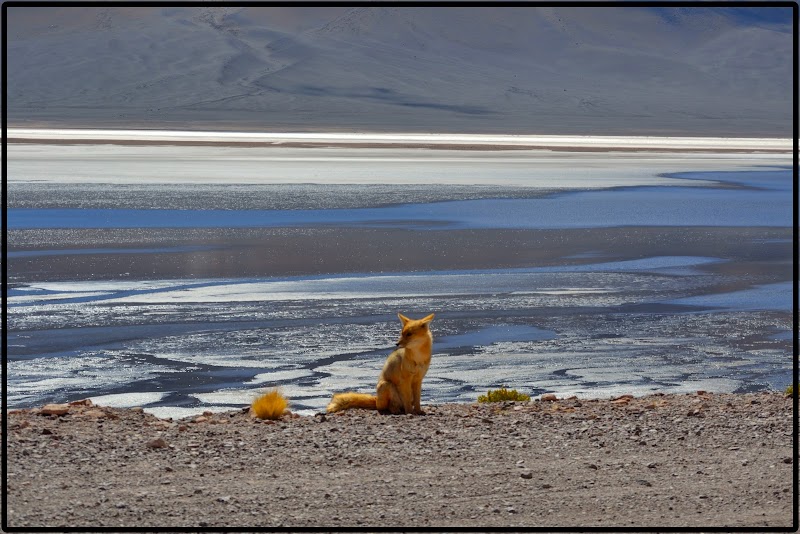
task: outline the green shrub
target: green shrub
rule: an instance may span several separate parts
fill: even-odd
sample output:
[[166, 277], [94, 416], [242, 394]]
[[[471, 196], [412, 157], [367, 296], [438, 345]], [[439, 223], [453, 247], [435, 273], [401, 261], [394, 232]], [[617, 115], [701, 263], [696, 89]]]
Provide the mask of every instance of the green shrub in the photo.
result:
[[793, 394], [793, 385], [789, 385], [785, 391], [785, 394], [788, 396], [792, 396]]
[[505, 386], [495, 391], [489, 390], [486, 395], [479, 395], [477, 399], [479, 403], [486, 403], [508, 401], [529, 401], [531, 396], [519, 393], [514, 389], [509, 391]]

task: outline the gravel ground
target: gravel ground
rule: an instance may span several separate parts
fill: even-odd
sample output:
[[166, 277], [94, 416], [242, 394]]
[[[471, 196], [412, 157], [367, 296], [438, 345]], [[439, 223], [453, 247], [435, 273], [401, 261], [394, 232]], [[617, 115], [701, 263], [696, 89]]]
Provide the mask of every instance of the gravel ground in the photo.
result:
[[778, 393], [715, 394], [699, 393], [688, 395], [660, 395], [612, 400], [540, 400], [523, 403], [428, 405], [426, 416], [384, 416], [359, 409], [334, 415], [286, 416], [282, 421], [259, 421], [244, 411], [199, 415], [179, 421], [161, 420], [138, 409], [115, 409], [75, 403], [65, 415], [45, 415], [42, 409], [8, 411], [8, 527], [268, 527], [475, 527], [738, 527], [791, 527], [793, 494], [792, 400]]

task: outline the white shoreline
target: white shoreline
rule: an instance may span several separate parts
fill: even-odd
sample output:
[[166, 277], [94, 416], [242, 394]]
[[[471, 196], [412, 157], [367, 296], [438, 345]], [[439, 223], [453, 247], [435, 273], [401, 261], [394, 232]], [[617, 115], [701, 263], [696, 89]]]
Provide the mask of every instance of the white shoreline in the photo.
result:
[[150, 130], [96, 129], [55, 129], [7, 128], [7, 140], [19, 140], [68, 143], [72, 141], [178, 143], [202, 142], [207, 143], [270, 143], [274, 144], [293, 143], [351, 145], [451, 145], [529, 147], [534, 148], [572, 148], [606, 150], [621, 149], [632, 150], [763, 150], [792, 152], [793, 140], [789, 138], [666, 137], [646, 136], [510, 135], [402, 133], [346, 133], [330, 132], [310, 133]]

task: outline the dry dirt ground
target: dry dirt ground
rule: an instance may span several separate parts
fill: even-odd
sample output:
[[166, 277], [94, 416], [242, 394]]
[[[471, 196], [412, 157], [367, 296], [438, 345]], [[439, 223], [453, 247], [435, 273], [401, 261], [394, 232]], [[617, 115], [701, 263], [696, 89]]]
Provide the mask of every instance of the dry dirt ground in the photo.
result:
[[555, 527], [792, 527], [793, 491], [792, 399], [779, 394], [780, 393], [660, 395], [612, 400], [568, 400], [426, 406], [427, 416], [386, 416], [360, 410], [333, 415], [286, 417], [279, 421], [259, 421], [242, 411], [163, 421], [138, 409], [116, 409], [76, 404], [64, 415], [44, 415], [41, 409], [13, 410], [7, 414], [8, 527], [186, 527], [324, 527], [334, 529], [350, 527]]

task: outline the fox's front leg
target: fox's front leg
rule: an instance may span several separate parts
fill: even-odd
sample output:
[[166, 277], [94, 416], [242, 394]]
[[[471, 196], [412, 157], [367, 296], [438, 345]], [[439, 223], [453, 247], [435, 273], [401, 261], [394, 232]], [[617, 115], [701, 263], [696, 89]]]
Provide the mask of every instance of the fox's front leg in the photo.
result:
[[422, 379], [412, 381], [413, 405], [413, 413], [420, 415], [425, 415], [425, 412], [421, 408], [421, 387]]
[[410, 382], [406, 382], [398, 387], [403, 407], [404, 413], [409, 414], [414, 413], [414, 400], [413, 386]]

